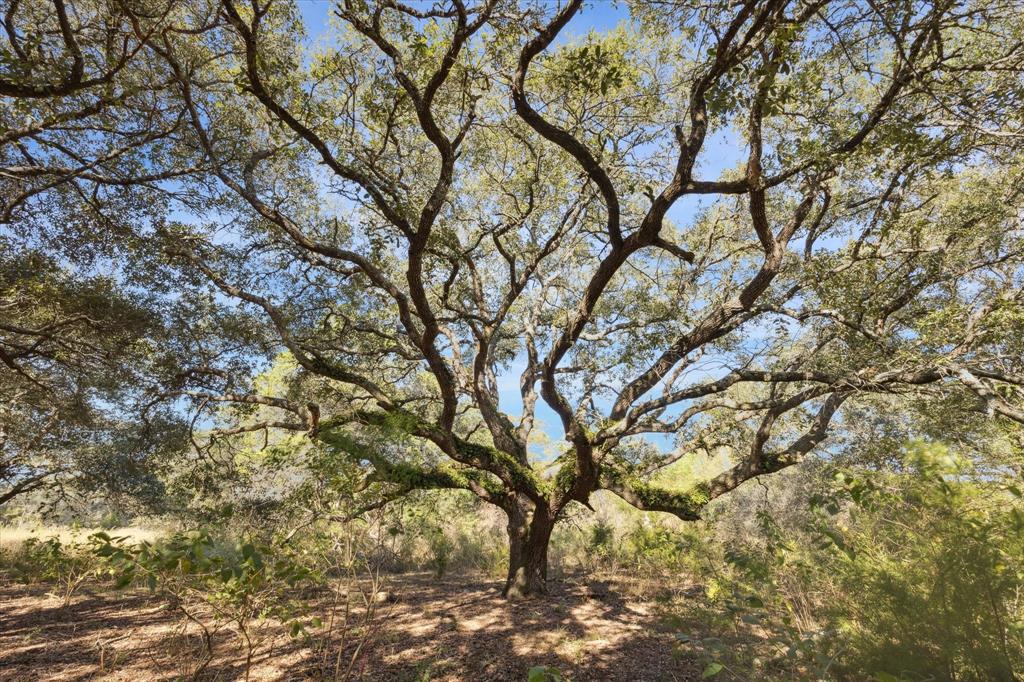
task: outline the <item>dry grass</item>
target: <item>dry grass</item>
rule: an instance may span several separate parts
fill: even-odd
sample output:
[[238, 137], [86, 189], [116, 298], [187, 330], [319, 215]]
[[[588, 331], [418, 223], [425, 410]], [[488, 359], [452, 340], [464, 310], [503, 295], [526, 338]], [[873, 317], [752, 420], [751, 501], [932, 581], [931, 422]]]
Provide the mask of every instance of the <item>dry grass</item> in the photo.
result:
[[33, 538], [42, 541], [56, 536], [62, 544], [67, 544], [84, 541], [92, 534], [101, 530], [113, 536], [127, 536], [132, 542], [153, 541], [164, 535], [164, 531], [152, 528], [131, 526], [121, 528], [107, 529], [95, 528], [39, 525], [5, 526], [0, 525], [0, 551], [15, 551], [26, 541]]

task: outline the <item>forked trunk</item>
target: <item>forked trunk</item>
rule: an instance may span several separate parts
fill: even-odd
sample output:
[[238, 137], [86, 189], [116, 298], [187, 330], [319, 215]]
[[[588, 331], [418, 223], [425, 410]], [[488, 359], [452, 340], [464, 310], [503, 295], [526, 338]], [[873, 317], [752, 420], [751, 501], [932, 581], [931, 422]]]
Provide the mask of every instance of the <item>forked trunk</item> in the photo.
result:
[[507, 579], [502, 594], [505, 598], [514, 599], [547, 593], [547, 561], [548, 547], [554, 524], [548, 517], [546, 513], [538, 510], [529, 520], [526, 514], [518, 514], [511, 516], [508, 528], [510, 547]]

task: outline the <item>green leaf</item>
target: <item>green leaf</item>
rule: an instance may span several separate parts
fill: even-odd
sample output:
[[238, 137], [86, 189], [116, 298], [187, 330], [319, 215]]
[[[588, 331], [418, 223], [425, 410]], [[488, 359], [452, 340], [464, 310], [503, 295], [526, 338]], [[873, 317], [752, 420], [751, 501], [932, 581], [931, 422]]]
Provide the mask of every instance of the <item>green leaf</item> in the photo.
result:
[[723, 664], [717, 662], [713, 662], [706, 667], [702, 673], [701, 677], [704, 679], [712, 677], [716, 675], [721, 672], [724, 668]]
[[878, 682], [900, 682], [899, 678], [889, 673], [885, 672], [877, 672], [873, 678]]
[[543, 666], [535, 666], [529, 669], [528, 673], [527, 682], [561, 682], [563, 678], [560, 671], [552, 667]]

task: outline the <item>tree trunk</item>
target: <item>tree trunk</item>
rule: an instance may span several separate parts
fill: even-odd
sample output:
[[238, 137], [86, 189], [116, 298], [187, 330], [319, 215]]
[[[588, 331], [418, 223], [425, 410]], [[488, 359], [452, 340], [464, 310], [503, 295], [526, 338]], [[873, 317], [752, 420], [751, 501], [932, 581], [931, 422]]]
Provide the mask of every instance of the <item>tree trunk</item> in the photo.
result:
[[532, 519], [526, 511], [511, 514], [508, 527], [509, 541], [509, 565], [506, 583], [502, 593], [504, 597], [511, 599], [547, 594], [547, 559], [548, 547], [554, 524], [544, 509], [533, 512]]

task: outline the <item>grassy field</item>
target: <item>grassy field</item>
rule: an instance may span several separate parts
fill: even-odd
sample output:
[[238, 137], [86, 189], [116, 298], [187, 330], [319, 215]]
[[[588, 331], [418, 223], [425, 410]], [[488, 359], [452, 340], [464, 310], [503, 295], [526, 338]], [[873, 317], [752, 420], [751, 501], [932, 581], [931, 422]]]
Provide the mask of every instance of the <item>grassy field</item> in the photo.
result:
[[0, 551], [15, 551], [28, 540], [34, 539], [41, 541], [54, 537], [58, 538], [62, 544], [66, 544], [84, 541], [92, 534], [101, 530], [113, 536], [126, 536], [134, 542], [152, 541], [163, 535], [165, 531], [153, 528], [132, 526], [108, 529], [96, 527], [80, 527], [37, 525], [17, 525], [13, 526], [0, 526]]

